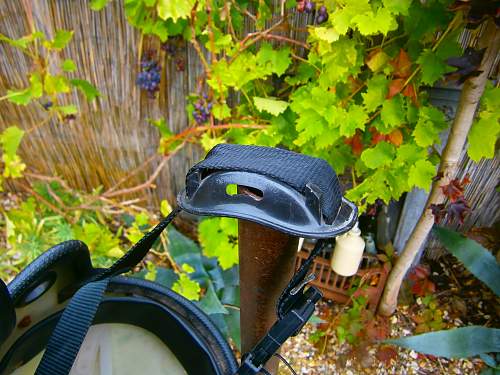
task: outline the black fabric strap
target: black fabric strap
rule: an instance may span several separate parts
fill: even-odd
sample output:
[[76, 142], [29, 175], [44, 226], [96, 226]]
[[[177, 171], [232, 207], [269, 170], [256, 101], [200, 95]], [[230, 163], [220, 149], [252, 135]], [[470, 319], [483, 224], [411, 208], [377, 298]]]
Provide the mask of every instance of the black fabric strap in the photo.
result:
[[288, 185], [302, 194], [306, 194], [307, 185], [313, 183], [321, 192], [320, 203], [323, 215], [328, 223], [333, 222], [339, 210], [342, 195], [338, 179], [333, 169], [325, 160], [316, 158], [282, 149], [268, 147], [227, 144], [219, 144], [208, 153], [205, 159], [191, 168], [186, 177], [186, 191], [189, 198], [197, 187], [196, 179], [192, 179], [196, 171], [203, 177], [213, 171], [242, 171], [255, 173], [272, 178]]
[[304, 282], [311, 266], [314, 260], [325, 246], [327, 244], [327, 240], [323, 239], [318, 239], [315, 246], [307, 258], [296, 272], [278, 299], [276, 310], [277, 310], [277, 314], [280, 319], [288, 312], [289, 308], [293, 303], [303, 292], [303, 288], [308, 284]]
[[109, 282], [109, 278], [98, 281], [89, 283], [82, 287], [73, 297], [68, 305], [65, 309], [52, 334], [47, 345], [45, 352], [37, 369], [34, 375], [67, 375], [70, 371], [85, 337], [91, 325]]
[[0, 279], [0, 345], [9, 335], [14, 327], [16, 323], [16, 317], [13, 302], [10, 294], [8, 289], [4, 282]]
[[46, 350], [34, 375], [67, 375], [70, 371], [85, 337], [91, 325], [109, 282], [109, 278], [129, 270], [140, 262], [150, 249], [161, 233], [175, 217], [180, 210], [176, 208], [149, 232], [122, 257], [115, 262], [112, 266], [104, 270], [88, 283], [78, 290], [65, 309], [50, 338]]

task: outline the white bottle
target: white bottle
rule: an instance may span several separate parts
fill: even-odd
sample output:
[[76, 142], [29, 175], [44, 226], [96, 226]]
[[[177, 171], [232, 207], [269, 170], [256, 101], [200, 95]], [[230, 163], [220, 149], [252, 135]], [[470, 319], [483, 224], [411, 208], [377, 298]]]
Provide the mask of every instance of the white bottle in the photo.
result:
[[336, 237], [336, 243], [331, 261], [331, 267], [336, 273], [342, 276], [353, 276], [357, 271], [361, 262], [363, 253], [365, 246], [365, 242], [361, 236], [361, 232], [357, 222], [354, 227], [348, 232], [340, 236]]

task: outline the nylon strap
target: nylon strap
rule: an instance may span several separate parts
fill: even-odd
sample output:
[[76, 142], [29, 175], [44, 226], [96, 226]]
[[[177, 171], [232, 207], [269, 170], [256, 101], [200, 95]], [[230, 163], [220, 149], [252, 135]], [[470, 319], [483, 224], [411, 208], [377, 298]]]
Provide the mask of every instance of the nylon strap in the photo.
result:
[[180, 210], [176, 208], [149, 232], [122, 257], [111, 266], [100, 273], [91, 281], [77, 291], [65, 309], [52, 334], [47, 345], [46, 350], [34, 375], [67, 375], [70, 371], [85, 337], [92, 323], [98, 308], [102, 300], [110, 279], [109, 278], [128, 271], [140, 262], [150, 249], [161, 233], [175, 217]]
[[[291, 280], [285, 288], [278, 299], [276, 308], [278, 317], [281, 319], [286, 314], [293, 303], [302, 293], [307, 283], [304, 283], [307, 274], [314, 260], [325, 246], [328, 242], [324, 239], [318, 239], [313, 249], [306, 260], [302, 264], [298, 270], [293, 275]], [[300, 289], [296, 289], [300, 286]]]

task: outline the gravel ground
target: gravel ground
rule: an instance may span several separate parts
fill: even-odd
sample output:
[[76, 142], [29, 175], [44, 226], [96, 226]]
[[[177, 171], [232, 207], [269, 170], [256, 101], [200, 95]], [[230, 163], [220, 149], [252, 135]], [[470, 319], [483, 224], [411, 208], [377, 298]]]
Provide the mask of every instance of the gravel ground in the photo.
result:
[[[417, 375], [436, 374], [479, 374], [483, 365], [481, 360], [475, 359], [471, 360], [463, 359], [450, 360], [425, 356], [410, 350], [396, 348], [395, 358], [389, 360], [387, 364], [377, 359], [376, 354], [378, 346], [374, 345], [370, 346], [365, 356], [359, 359], [353, 358], [349, 354], [349, 345], [340, 345], [334, 340], [330, 340], [324, 354], [320, 354], [314, 345], [309, 342], [308, 338], [315, 328], [308, 323], [299, 335], [288, 340], [282, 348], [281, 353], [289, 362], [298, 374], [329, 374], [333, 375], [340, 374], [345, 375], [368, 374], [413, 374]], [[407, 317], [407, 308], [403, 307], [398, 310], [395, 315], [391, 317], [391, 337], [397, 337], [411, 335], [414, 328]], [[282, 364], [278, 375], [287, 375], [291, 373]], [[452, 325], [460, 325], [461, 322], [448, 322]]]

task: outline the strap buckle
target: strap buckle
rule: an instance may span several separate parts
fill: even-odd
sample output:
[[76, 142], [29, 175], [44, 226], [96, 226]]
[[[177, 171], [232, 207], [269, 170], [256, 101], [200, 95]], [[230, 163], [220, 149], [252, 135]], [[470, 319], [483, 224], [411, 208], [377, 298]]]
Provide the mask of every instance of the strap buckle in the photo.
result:
[[236, 374], [241, 375], [254, 375], [259, 373], [267, 362], [288, 338], [297, 334], [307, 322], [314, 312], [315, 306], [322, 296], [321, 292], [316, 287], [310, 287], [296, 300], [286, 314], [275, 322], [268, 332], [250, 352], [244, 355], [241, 365]]

